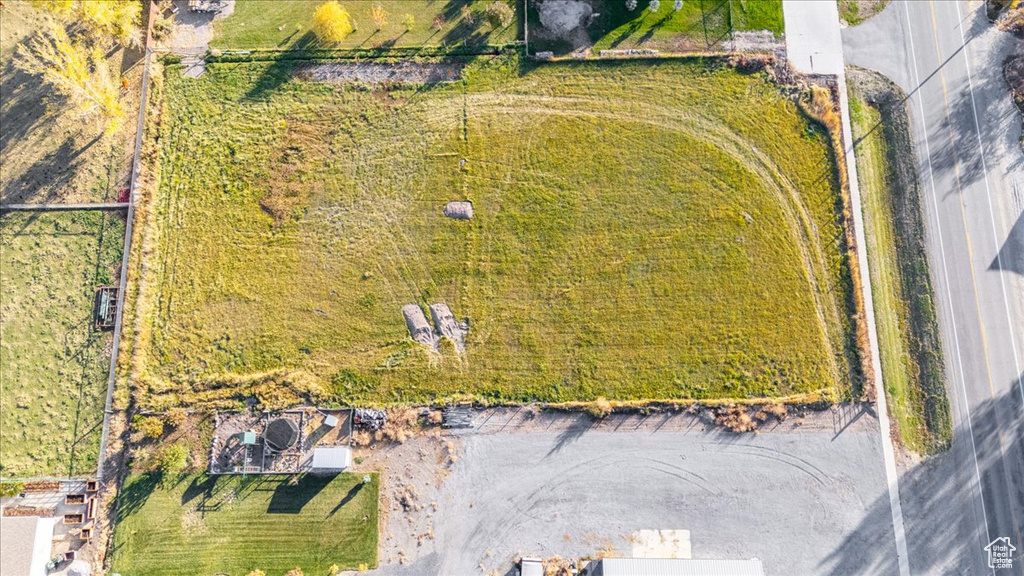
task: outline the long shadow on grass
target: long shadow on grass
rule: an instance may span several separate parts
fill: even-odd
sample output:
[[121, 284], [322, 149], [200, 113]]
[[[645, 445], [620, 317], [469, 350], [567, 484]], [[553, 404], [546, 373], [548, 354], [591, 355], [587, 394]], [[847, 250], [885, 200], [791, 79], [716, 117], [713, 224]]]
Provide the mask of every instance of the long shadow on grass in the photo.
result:
[[267, 508], [267, 514], [297, 514], [328, 485], [336, 478], [337, 474], [318, 476], [306, 476], [295, 485], [290, 485], [286, 483], [282, 483], [275, 489]]
[[332, 509], [328, 515], [328, 517], [332, 516], [357, 496], [361, 491], [365, 483], [360, 482], [355, 485], [349, 490], [336, 507]]
[[[291, 79], [295, 63], [301, 57], [289, 56], [287, 57], [280, 57], [276, 60], [265, 70], [245, 96], [246, 99], [261, 99], [266, 97]], [[315, 36], [312, 32], [308, 31], [293, 45], [291, 52], [301, 52], [313, 48], [316, 41]]]
[[117, 517], [119, 523], [139, 511], [157, 487], [160, 481], [160, 474], [150, 473], [138, 477], [130, 481], [122, 488], [118, 501], [118, 506]]

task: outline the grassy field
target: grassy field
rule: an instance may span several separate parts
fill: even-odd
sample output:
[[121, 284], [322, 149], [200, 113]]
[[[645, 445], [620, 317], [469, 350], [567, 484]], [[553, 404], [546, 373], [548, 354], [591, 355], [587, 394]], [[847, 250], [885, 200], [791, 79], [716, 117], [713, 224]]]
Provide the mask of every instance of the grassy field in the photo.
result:
[[[517, 17], [509, 27], [494, 29], [484, 19], [484, 10], [495, 0], [452, 0], [438, 1], [416, 0], [351, 0], [340, 2], [356, 22], [357, 28], [338, 48], [371, 48], [381, 46], [407, 46], [502, 45], [514, 42], [522, 26]], [[229, 49], [292, 49], [316, 47], [317, 43], [310, 30], [314, 11], [324, 0], [295, 0], [287, 2], [264, 2], [256, 0], [242, 0], [237, 3], [234, 14], [215, 23], [216, 32], [211, 44], [214, 48]], [[385, 26], [377, 30], [370, 12], [378, 2], [389, 15]], [[405, 15], [412, 15], [414, 22], [413, 30], [406, 30]], [[469, 18], [464, 18], [462, 14], [463, 6], [469, 10]], [[441, 27], [437, 28], [434, 20], [441, 17]]]
[[120, 495], [111, 571], [129, 575], [231, 574], [241, 576], [255, 569], [277, 576], [299, 566], [308, 575], [327, 574], [332, 564], [343, 570], [377, 566], [379, 477], [373, 473], [371, 483], [362, 485], [362, 474], [342, 474], [335, 477], [304, 476], [295, 487], [288, 484], [288, 476], [186, 476], [172, 485], [161, 484], [156, 475], [130, 475]]
[[650, 12], [648, 0], [640, 0], [637, 9], [631, 12], [626, 10], [624, 2], [609, 2], [602, 14], [602, 21], [606, 23], [604, 29], [596, 32], [599, 37], [594, 43], [594, 50], [613, 48], [655, 48], [672, 51], [681, 51], [699, 49], [714, 49], [730, 39], [732, 31], [768, 30], [778, 37], [782, 34], [784, 27], [781, 0], [723, 0], [685, 1], [681, 10], [674, 10], [673, 0], [661, 0], [658, 12]]
[[47, 12], [35, 8], [27, 0], [13, 0], [0, 7], [0, 98], [0, 200], [16, 203], [114, 201], [120, 188], [125, 187], [129, 173], [135, 124], [134, 119], [138, 111], [138, 87], [141, 77], [141, 66], [136, 65], [140, 54], [116, 49], [109, 54], [108, 62], [112, 70], [119, 71], [127, 78], [132, 89], [125, 94], [127, 120], [117, 133], [105, 137], [101, 126], [94, 120], [73, 112], [70, 105], [39, 77], [26, 74], [15, 66], [19, 47], [54, 20]]
[[121, 253], [125, 222], [119, 215], [87, 212], [56, 214], [6, 214], [0, 217], [0, 398], [0, 475], [7, 477], [80, 475], [95, 472], [111, 340], [110, 333], [95, 332], [91, 325], [95, 287], [111, 284]]
[[[631, 63], [568, 63], [531, 68], [514, 56], [476, 59], [457, 83], [380, 89], [291, 80], [290, 63], [212, 65], [198, 82], [167, 73], [160, 191], [153, 207], [153, 221], [167, 225], [151, 231], [143, 299], [141, 401], [150, 406], [227, 401], [289, 387], [340, 402], [423, 402], [466, 395], [494, 400], [687, 399], [845, 396], [850, 390], [852, 357], [845, 303], [848, 284], [831, 154], [824, 135], [766, 80], [702, 60]], [[465, 352], [432, 353], [409, 339], [400, 307], [442, 301], [470, 325]], [[447, 201], [472, 199], [477, 215], [471, 222], [447, 220], [440, 211]]]
[[941, 351], [926, 258], [923, 247], [923, 224], [916, 180], [897, 172], [896, 159], [897, 155], [910, 155], [909, 135], [895, 132], [907, 129], [906, 125], [893, 125], [892, 116], [883, 115], [882, 109], [869, 104], [855, 81], [851, 90], [850, 103], [854, 137], [858, 142], [856, 155], [865, 219], [869, 261], [882, 368], [889, 408], [898, 424], [904, 444], [915, 451], [929, 453], [947, 447], [951, 437], [951, 424], [943, 377]]

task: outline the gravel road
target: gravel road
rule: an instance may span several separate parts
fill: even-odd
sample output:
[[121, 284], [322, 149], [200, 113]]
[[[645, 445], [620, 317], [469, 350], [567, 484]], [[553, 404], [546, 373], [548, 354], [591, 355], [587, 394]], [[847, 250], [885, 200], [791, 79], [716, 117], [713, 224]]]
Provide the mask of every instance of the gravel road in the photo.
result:
[[871, 542], [872, 552], [856, 574], [892, 574], [895, 570], [895, 552], [877, 553], [876, 547], [894, 547], [891, 523], [876, 504], [887, 500], [877, 419], [857, 405], [838, 409], [795, 417], [758, 434], [735, 435], [707, 425], [706, 420], [694, 415], [613, 416], [597, 424], [586, 416], [499, 410], [477, 414], [475, 428], [435, 437], [417, 437], [400, 446], [369, 451], [365, 465], [386, 465], [384, 506], [388, 508], [379, 574], [507, 574], [516, 555], [579, 557], [604, 552], [629, 556], [631, 533], [641, 529], [689, 529], [694, 558], [760, 558], [769, 574], [841, 574], [836, 558], [857, 557], [858, 541]]

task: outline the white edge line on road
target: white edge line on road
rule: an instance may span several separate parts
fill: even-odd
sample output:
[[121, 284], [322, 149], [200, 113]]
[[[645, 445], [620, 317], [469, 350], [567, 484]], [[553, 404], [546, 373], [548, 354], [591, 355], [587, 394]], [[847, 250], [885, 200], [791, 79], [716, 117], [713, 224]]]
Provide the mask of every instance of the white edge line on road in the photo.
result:
[[[925, 149], [930, 186], [932, 193], [943, 272], [946, 287], [947, 299], [952, 305], [949, 276], [945, 253], [940, 217], [938, 210], [938, 195], [936, 191], [929, 144], [927, 133], [927, 124], [924, 114], [924, 105], [921, 93], [920, 78], [915, 47], [913, 41], [912, 24], [910, 18], [908, 1], [904, 0], [903, 4], [907, 23], [907, 31], [910, 44], [914, 75], [914, 83], [918, 86], [915, 90], [917, 98]], [[963, 408], [966, 418], [973, 457], [979, 496], [983, 517], [983, 524], [985, 529], [986, 541], [990, 541], [988, 528], [987, 517], [981, 483], [980, 468], [978, 464], [970, 412], [966, 391], [962, 359], [954, 310], [950, 305], [950, 317], [953, 329], [954, 348], [960, 376], [959, 381], [964, 403]], [[991, 572], [994, 576], [994, 567]]]
[[[1022, 408], [1024, 408], [1024, 378], [1021, 378], [1021, 368], [1017, 352], [1017, 347], [1014, 332], [1014, 324], [1010, 312], [1009, 303], [1003, 270], [996, 224], [992, 204], [992, 198], [989, 184], [988, 173], [974, 92], [966, 38], [962, 26], [958, 26], [960, 32], [971, 100], [973, 116], [982, 164], [983, 176], [988, 204], [993, 239], [995, 244], [997, 264], [999, 268], [1000, 284], [1002, 291], [1004, 310], [1007, 319], [1015, 368], [1018, 379], [1018, 387], [1022, 402]], [[958, 20], [963, 21], [959, 1], [953, 3], [956, 8]]]

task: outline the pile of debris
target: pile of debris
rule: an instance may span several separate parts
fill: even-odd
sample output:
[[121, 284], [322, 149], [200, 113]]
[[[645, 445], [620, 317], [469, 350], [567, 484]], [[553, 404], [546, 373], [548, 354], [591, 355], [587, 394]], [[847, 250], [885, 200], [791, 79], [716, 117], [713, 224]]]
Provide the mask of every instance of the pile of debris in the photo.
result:
[[354, 426], [367, 429], [373, 431], [381, 430], [384, 426], [387, 420], [387, 415], [384, 410], [370, 409], [366, 408], [364, 409], [356, 409], [354, 414], [353, 421]]

